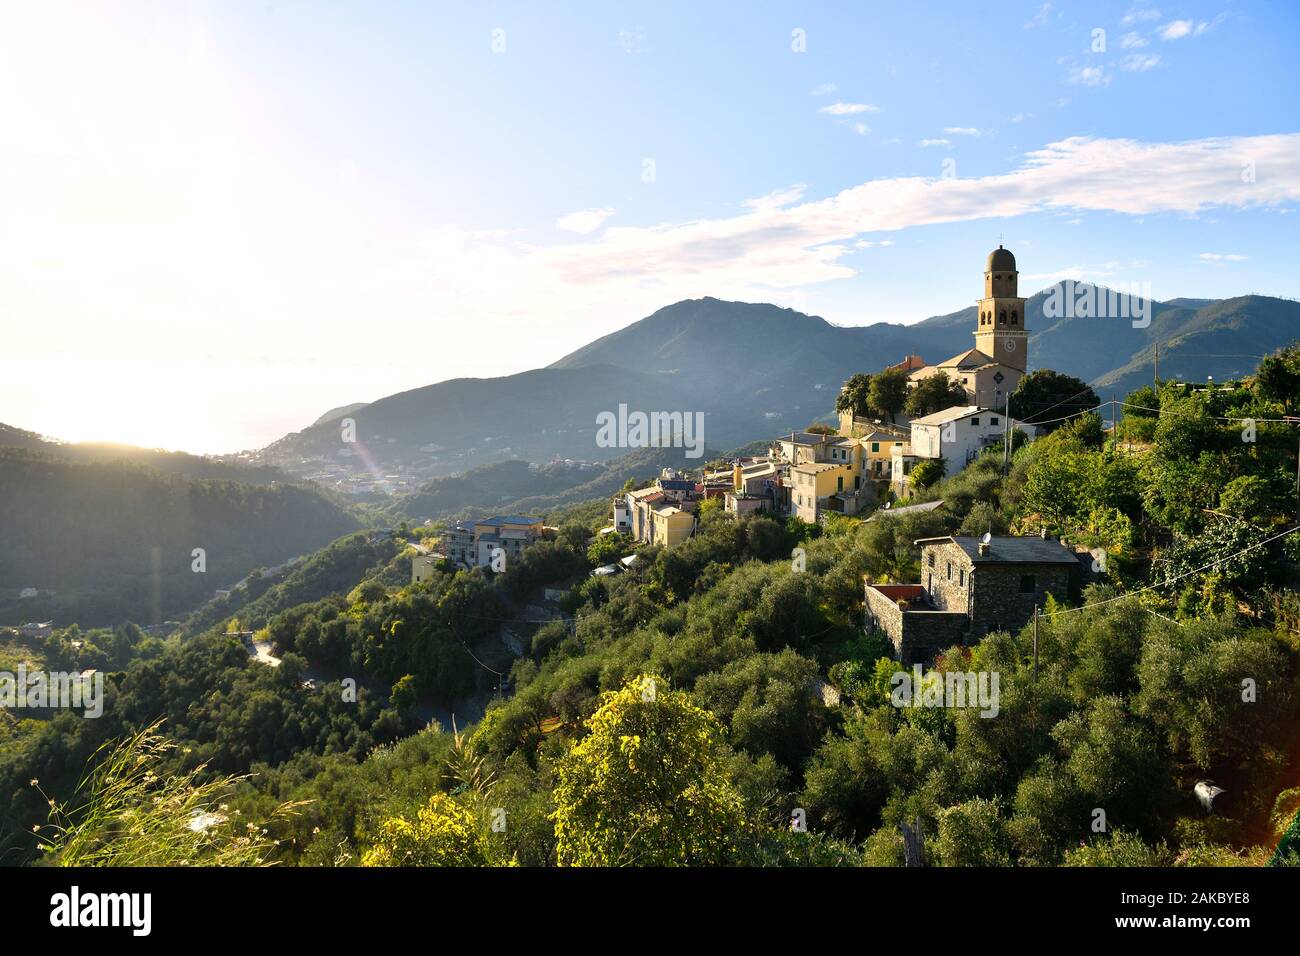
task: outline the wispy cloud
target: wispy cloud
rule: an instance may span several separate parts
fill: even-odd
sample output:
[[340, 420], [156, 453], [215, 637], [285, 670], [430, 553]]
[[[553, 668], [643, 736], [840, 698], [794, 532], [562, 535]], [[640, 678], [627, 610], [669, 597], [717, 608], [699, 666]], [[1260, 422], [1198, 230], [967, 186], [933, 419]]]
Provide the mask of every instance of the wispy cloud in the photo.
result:
[[1130, 10], [1121, 20], [1122, 25], [1131, 25], [1136, 23], [1147, 22], [1159, 19], [1161, 15], [1160, 10], [1152, 8], [1142, 8], [1138, 7]]
[[1157, 54], [1130, 54], [1122, 59], [1120, 63], [1121, 69], [1130, 72], [1144, 72], [1157, 66], [1161, 61], [1161, 57]]
[[1093, 86], [1107, 85], [1110, 81], [1110, 75], [1102, 66], [1083, 65], [1072, 65], [1068, 77], [1069, 82], [1076, 85]]
[[944, 134], [975, 137], [986, 135], [988, 131], [973, 127], [946, 127], [943, 130]]
[[1169, 41], [1183, 38], [1189, 36], [1193, 33], [1194, 25], [1193, 21], [1189, 19], [1183, 20], [1174, 20], [1164, 25], [1160, 30], [1160, 36], [1162, 40]]
[[1120, 41], [1120, 45], [1122, 49], [1139, 49], [1148, 46], [1148, 41], [1135, 32], [1130, 32], [1121, 36]]
[[929, 138], [918, 141], [917, 145], [922, 148], [939, 147], [947, 149], [951, 148], [951, 141], [944, 138]]
[[835, 83], [826, 83], [815, 87], [809, 94], [815, 97], [829, 94], [837, 91], [838, 87]]
[[1224, 266], [1229, 263], [1234, 263], [1247, 261], [1249, 257], [1241, 254], [1219, 253], [1204, 252], [1198, 255], [1198, 259], [1203, 263], [1219, 266]]
[[768, 211], [782, 208], [802, 199], [806, 191], [806, 184], [796, 184], [775, 190], [760, 197], [744, 200], [742, 205], [750, 209], [760, 211]]
[[1053, 8], [1053, 4], [1049, 2], [1045, 2], [1040, 5], [1034, 14], [1024, 25], [1024, 29], [1031, 29], [1043, 26], [1047, 24], [1051, 18]]
[[583, 234], [591, 233], [600, 228], [604, 221], [614, 214], [615, 209], [607, 207], [576, 211], [568, 214], [557, 220], [555, 224], [558, 228], [568, 231]]
[[820, 108], [818, 112], [834, 116], [854, 115], [869, 112], [873, 113], [879, 111], [879, 107], [874, 104], [837, 102]]

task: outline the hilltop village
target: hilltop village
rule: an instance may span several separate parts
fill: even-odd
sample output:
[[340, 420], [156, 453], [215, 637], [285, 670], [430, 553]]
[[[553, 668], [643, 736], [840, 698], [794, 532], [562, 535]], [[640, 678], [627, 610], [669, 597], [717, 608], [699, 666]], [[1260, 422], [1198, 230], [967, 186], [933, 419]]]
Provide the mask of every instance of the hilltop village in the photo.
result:
[[952, 397], [965, 396], [949, 407], [911, 419], [901, 414], [891, 419], [861, 417], [850, 410], [840, 412], [838, 426], [775, 437], [766, 455], [739, 458], [692, 476], [668, 469], [649, 486], [614, 497], [612, 531], [628, 532], [639, 543], [673, 546], [690, 537], [695, 529], [695, 513], [701, 501], [719, 497], [728, 512], [740, 515], [759, 510], [816, 524], [825, 514], [855, 515], [911, 498], [915, 489], [914, 470], [927, 461], [932, 474], [954, 475], [989, 449], [1011, 441], [1012, 430], [1033, 437], [1037, 430], [1007, 415], [1008, 399], [1027, 371], [1028, 331], [1024, 325], [1025, 299], [1018, 295], [1018, 273], [1013, 253], [1000, 246], [987, 257], [973, 348], [933, 365], [913, 354], [884, 371], [904, 374], [908, 390], [936, 386], [940, 376]]
[[[622, 491], [612, 499], [612, 522], [598, 533], [626, 535], [636, 544], [673, 548], [695, 535], [702, 504], [712, 501], [734, 516], [760, 512], [817, 525], [829, 515], [849, 516], [932, 508], [942, 502], [907, 505], [918, 489], [940, 477], [958, 473], [983, 454], [1002, 448], [1009, 454], [1015, 432], [1032, 439], [1038, 430], [1008, 415], [1009, 399], [1027, 370], [1028, 337], [1015, 257], [1001, 245], [987, 257], [973, 348], [935, 364], [913, 354], [884, 370], [911, 391], [927, 388], [955, 403], [923, 416], [864, 417], [851, 408], [840, 411], [838, 427], [818, 426], [774, 438], [765, 454], [724, 459], [692, 472], [668, 468], [644, 487]], [[1002, 627], [1020, 627], [1050, 595], [1059, 600], [1077, 588], [1091, 558], [1052, 540], [989, 535], [986, 539], [955, 537], [920, 541], [924, 581], [909, 584], [865, 584], [864, 606], [866, 626], [887, 636], [903, 662], [925, 661], [942, 648]], [[415, 558], [411, 577], [417, 583], [431, 578], [440, 562], [449, 560], [459, 568], [504, 566], [532, 543], [555, 534], [538, 517], [504, 515], [459, 523], [441, 532], [437, 552]], [[616, 574], [637, 560], [631, 553], [619, 562], [595, 568], [594, 576]]]

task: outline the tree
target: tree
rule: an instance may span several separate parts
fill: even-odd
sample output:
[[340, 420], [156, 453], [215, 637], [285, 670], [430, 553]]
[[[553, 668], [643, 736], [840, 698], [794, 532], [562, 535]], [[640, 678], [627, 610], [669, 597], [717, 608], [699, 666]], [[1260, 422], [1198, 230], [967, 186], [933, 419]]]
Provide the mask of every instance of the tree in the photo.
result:
[[1300, 346], [1293, 344], [1280, 349], [1260, 362], [1255, 379], [1260, 393], [1266, 398], [1281, 402], [1288, 414], [1293, 413], [1300, 400]]
[[1047, 433], [1063, 426], [1065, 418], [1098, 406], [1098, 396], [1083, 380], [1048, 369], [1040, 369], [1023, 376], [1010, 398], [1011, 414], [1016, 418], [1029, 424], [1042, 423], [1038, 426]]
[[869, 404], [871, 408], [889, 417], [892, 422], [904, 408], [908, 398], [908, 374], [900, 369], [888, 369], [872, 378], [869, 393]]
[[841, 412], [849, 412], [858, 417], [867, 417], [870, 409], [870, 401], [869, 396], [872, 379], [871, 374], [859, 373], [852, 376], [844, 383], [836, 400], [836, 411]]
[[999, 800], [975, 799], [950, 807], [939, 813], [938, 838], [934, 847], [937, 858], [945, 866], [1009, 866], [1013, 864]]
[[828, 424], [820, 422], [814, 422], [806, 427], [805, 431], [809, 434], [832, 435], [838, 434], [836, 428]]
[[940, 372], [921, 380], [907, 395], [905, 406], [908, 415], [914, 418], [921, 417], [956, 406], [964, 406], [967, 402], [967, 392], [960, 382], [950, 379], [946, 373]]
[[490, 861], [473, 812], [445, 793], [435, 793], [417, 812], [413, 822], [400, 815], [384, 819], [380, 824], [374, 845], [363, 853], [360, 865], [370, 867], [415, 866], [437, 867], [448, 866], [488, 866]]
[[734, 857], [738, 840], [747, 830], [741, 795], [726, 773], [727, 748], [718, 718], [692, 703], [685, 693], [668, 691], [663, 680], [645, 674], [626, 683], [620, 690], [603, 694], [600, 707], [586, 723], [590, 733], [558, 763], [555, 796], [556, 857], [559, 865], [719, 865]]
[[587, 557], [593, 566], [599, 566], [611, 563], [619, 559], [632, 549], [632, 543], [629, 535], [618, 532], [611, 532], [597, 535], [587, 548]]
[[925, 459], [917, 463], [913, 468], [910, 477], [912, 487], [920, 489], [928, 488], [943, 477], [946, 471], [946, 461], [941, 458], [938, 459]]

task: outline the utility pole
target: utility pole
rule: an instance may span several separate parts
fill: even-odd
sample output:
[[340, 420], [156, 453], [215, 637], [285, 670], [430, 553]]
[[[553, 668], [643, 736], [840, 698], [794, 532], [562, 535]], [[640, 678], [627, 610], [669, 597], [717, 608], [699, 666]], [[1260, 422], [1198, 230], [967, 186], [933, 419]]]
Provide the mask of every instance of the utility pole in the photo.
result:
[[1011, 448], [1011, 438], [1010, 393], [1008, 392], [1005, 405], [1004, 444], [1003, 471], [1004, 477], [1009, 471], [1009, 463]]
[[1117, 445], [1117, 431], [1118, 433], [1117, 422], [1116, 401], [1113, 392], [1111, 401], [1112, 409], [1111, 421], [1112, 441], [1112, 453], [1115, 452]]
[[[1298, 439], [1297, 454], [1296, 489], [1296, 523], [1300, 526], [1300, 439]], [[1284, 416], [1284, 420], [1289, 424], [1296, 425], [1300, 425], [1300, 417], [1296, 416]]]
[[1034, 684], [1036, 685], [1039, 657], [1038, 646], [1039, 624], [1039, 607], [1035, 604], [1033, 620], [1033, 655], [1032, 678]]

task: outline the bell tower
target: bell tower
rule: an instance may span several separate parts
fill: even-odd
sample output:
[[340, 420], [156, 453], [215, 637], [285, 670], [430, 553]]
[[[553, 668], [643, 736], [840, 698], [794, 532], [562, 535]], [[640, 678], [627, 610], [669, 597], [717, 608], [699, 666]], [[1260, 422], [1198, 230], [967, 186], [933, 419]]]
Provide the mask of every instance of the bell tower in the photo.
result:
[[998, 363], [1022, 371], [1026, 371], [1028, 330], [1024, 326], [1024, 299], [1018, 296], [1018, 272], [1013, 254], [1000, 245], [988, 257], [985, 270], [984, 297], [978, 303], [977, 329], [975, 335], [977, 348]]

